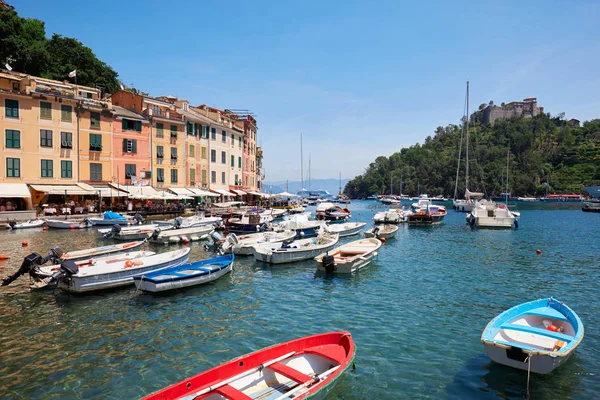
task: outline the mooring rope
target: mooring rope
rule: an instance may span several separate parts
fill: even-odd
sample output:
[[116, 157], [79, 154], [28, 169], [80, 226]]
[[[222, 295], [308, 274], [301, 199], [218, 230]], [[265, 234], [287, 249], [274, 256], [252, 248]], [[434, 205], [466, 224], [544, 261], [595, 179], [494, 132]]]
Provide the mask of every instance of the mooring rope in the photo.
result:
[[526, 394], [527, 398], [529, 398], [529, 394], [530, 378], [531, 360], [532, 354], [532, 350], [529, 351], [529, 355], [525, 360], [526, 363], [527, 361], [528, 367], [527, 371], [528, 371], [527, 377], [527, 381]]

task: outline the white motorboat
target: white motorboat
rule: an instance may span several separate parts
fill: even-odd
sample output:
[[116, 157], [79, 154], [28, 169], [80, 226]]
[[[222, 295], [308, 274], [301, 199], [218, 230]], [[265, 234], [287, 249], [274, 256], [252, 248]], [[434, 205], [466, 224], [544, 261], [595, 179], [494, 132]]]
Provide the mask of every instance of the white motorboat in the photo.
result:
[[367, 224], [363, 222], [344, 222], [346, 223], [341, 223], [328, 225], [324, 227], [324, 230], [332, 234], [337, 234], [341, 237], [352, 236], [360, 233], [361, 229]]
[[366, 238], [389, 239], [395, 236], [399, 228], [395, 225], [378, 225], [364, 232], [365, 239]]
[[222, 247], [224, 253], [233, 253], [237, 255], [252, 255], [252, 247], [258, 244], [265, 243], [276, 244], [274, 243], [290, 242], [294, 240], [296, 236], [296, 231], [285, 231], [277, 232], [269, 231], [237, 236], [233, 233], [228, 235]]
[[[101, 262], [108, 263], [108, 264], [152, 256], [157, 253], [150, 251], [134, 251], [125, 253], [111, 254], [100, 257], [96, 257], [83, 260], [75, 261], [75, 263], [79, 269], [95, 265]], [[57, 284], [53, 277], [56, 274], [61, 270], [61, 265], [50, 265], [48, 266], [36, 266], [32, 273], [30, 273], [31, 278], [31, 289], [39, 289], [44, 288], [51, 284]]]
[[129, 218], [117, 213], [109, 211], [106, 211], [103, 216], [103, 218], [93, 218], [91, 217], [87, 219], [92, 222], [91, 223], [96, 226], [112, 226], [116, 224], [121, 225], [129, 225], [131, 222]]
[[14, 230], [19, 229], [23, 229], [38, 228], [42, 227], [45, 223], [45, 221], [40, 219], [35, 219], [37, 220], [30, 220], [23, 222], [10, 221], [5, 225], [6, 229]]
[[511, 212], [505, 204], [499, 204], [485, 199], [477, 202], [471, 212], [466, 215], [466, 222], [473, 227], [484, 228], [509, 228], [518, 227], [519, 220], [517, 216], [521, 214]]
[[158, 227], [157, 225], [149, 224], [144, 225], [138, 225], [123, 227], [116, 225], [109, 229], [99, 229], [98, 232], [102, 234], [104, 238], [110, 238], [121, 241], [131, 241], [144, 240], [149, 238], [157, 231], [161, 232], [173, 229], [173, 226], [168, 226]]
[[165, 244], [173, 244], [181, 242], [199, 241], [203, 239], [215, 229], [212, 225], [203, 225], [194, 227], [178, 229], [173, 229], [162, 231], [157, 229], [150, 237], [149, 241], [152, 243]]
[[154, 221], [155, 224], [162, 227], [165, 226], [171, 226], [177, 229], [194, 227], [207, 225], [220, 226], [223, 222], [222, 218], [217, 216], [213, 217], [206, 217], [204, 213], [188, 217], [179, 217], [172, 219], [164, 221]]
[[253, 255], [256, 260], [268, 263], [275, 264], [288, 263], [310, 259], [324, 252], [328, 251], [336, 245], [339, 239], [339, 235], [322, 234], [315, 238], [297, 240], [291, 244], [285, 245], [278, 243], [266, 243], [258, 244], [252, 247]]
[[394, 224], [403, 223], [408, 221], [408, 217], [412, 212], [405, 210], [400, 207], [391, 207], [389, 210], [376, 213], [374, 216], [374, 222], [377, 223]]
[[81, 229], [88, 228], [93, 226], [93, 223], [87, 218], [83, 220], [63, 220], [47, 219], [45, 220], [46, 224], [49, 228], [58, 229]]
[[308, 211], [307, 213], [297, 214], [288, 216], [287, 219], [281, 222], [274, 227], [275, 231], [294, 230], [296, 233], [296, 237], [300, 238], [312, 236], [316, 236], [321, 228], [325, 226], [325, 222], [309, 220], [310, 214]]
[[345, 244], [332, 250], [331, 252], [321, 254], [315, 258], [317, 265], [317, 270], [322, 272], [331, 273], [352, 273], [368, 265], [377, 254], [377, 250], [382, 246], [381, 240], [374, 238], [365, 238]]
[[188, 246], [174, 251], [157, 254], [145, 257], [123, 260], [111, 263], [104, 261], [98, 261], [93, 265], [79, 269], [75, 263], [71, 263], [65, 262], [61, 264], [61, 269], [66, 273], [62, 276], [57, 278], [59, 288], [69, 292], [82, 293], [128, 285], [133, 284], [133, 276], [174, 266], [186, 263], [189, 257], [190, 249]]

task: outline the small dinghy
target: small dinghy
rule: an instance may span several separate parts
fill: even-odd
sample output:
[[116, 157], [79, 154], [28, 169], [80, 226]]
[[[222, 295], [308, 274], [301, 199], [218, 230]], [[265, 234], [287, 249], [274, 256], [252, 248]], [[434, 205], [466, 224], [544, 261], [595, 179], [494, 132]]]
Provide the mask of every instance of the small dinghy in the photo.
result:
[[231, 272], [235, 255], [231, 254], [206, 260], [189, 263], [145, 274], [133, 276], [134, 283], [139, 290], [150, 292], [158, 292], [193, 286], [206, 283], [213, 281], [230, 272]]
[[256, 260], [268, 263], [275, 264], [287, 263], [311, 259], [324, 252], [328, 251], [336, 245], [339, 239], [339, 235], [331, 235], [326, 233], [313, 238], [297, 240], [290, 244], [286, 245], [279, 243], [265, 243], [254, 245], [252, 248], [253, 255]]
[[233, 233], [228, 235], [222, 247], [224, 253], [231, 253], [239, 255], [252, 255], [252, 246], [263, 243], [268, 243], [272, 244], [286, 242], [292, 242], [296, 236], [296, 231], [287, 231], [275, 232], [269, 231], [246, 235], [237, 236]]
[[314, 259], [317, 263], [317, 270], [322, 272], [331, 273], [352, 273], [368, 265], [377, 254], [377, 251], [382, 245], [381, 241], [375, 238], [367, 238], [348, 243], [332, 250], [330, 253], [325, 253], [318, 256]]
[[333, 234], [337, 234], [341, 237], [351, 236], [352, 235], [359, 234], [361, 230], [366, 224], [362, 222], [348, 222], [344, 223], [340, 223], [329, 225], [324, 228], [326, 232]]
[[11, 221], [9, 222], [5, 225], [6, 229], [14, 230], [21, 229], [38, 228], [42, 227], [45, 223], [45, 221], [43, 220], [39, 220], [35, 219], [37, 220], [29, 220], [25, 222], [21, 222], [17, 223], [16, 221]]
[[486, 353], [494, 362], [515, 368], [541, 374], [549, 373], [565, 362], [573, 353], [584, 337], [584, 328], [581, 320], [573, 310], [563, 303], [553, 298], [549, 298], [524, 303], [505, 311], [490, 321], [484, 330], [481, 338]]
[[58, 287], [68, 292], [78, 293], [82, 293], [118, 287], [133, 284], [133, 276], [180, 265], [186, 263], [189, 257], [190, 248], [184, 248], [174, 251], [151, 255], [152, 256], [123, 260], [114, 262], [98, 261], [93, 265], [80, 269], [77, 267], [76, 263], [68, 261], [61, 263], [62, 276], [56, 277], [58, 283]]
[[399, 228], [395, 225], [378, 225], [364, 232], [364, 236], [367, 238], [388, 239], [393, 238], [396, 234]]
[[240, 400], [259, 399], [271, 399], [269, 400], [324, 398], [334, 387], [342, 373], [352, 365], [355, 354], [355, 345], [349, 332], [331, 332], [301, 338], [266, 348], [237, 358], [147, 396], [142, 400], [177, 399], [181, 400], [202, 399], [219, 400], [230, 399]]
[[189, 228], [175, 229], [165, 230], [155, 229], [149, 240], [151, 243], [164, 244], [173, 244], [182, 242], [184, 243], [192, 241], [197, 241], [203, 239], [204, 236], [210, 234], [215, 228], [211, 225], [203, 225]]
[[57, 220], [47, 219], [45, 220], [46, 224], [49, 228], [58, 229], [81, 229], [88, 228], [93, 226], [93, 223], [87, 218], [83, 220]]
[[108, 239], [108, 238], [120, 241], [134, 241], [147, 239], [155, 233], [155, 229], [161, 232], [174, 228], [171, 226], [159, 227], [152, 224], [148, 224], [144, 225], [136, 225], [125, 227], [119, 225], [115, 225], [109, 229], [98, 229], [98, 233], [102, 234], [103, 238]]

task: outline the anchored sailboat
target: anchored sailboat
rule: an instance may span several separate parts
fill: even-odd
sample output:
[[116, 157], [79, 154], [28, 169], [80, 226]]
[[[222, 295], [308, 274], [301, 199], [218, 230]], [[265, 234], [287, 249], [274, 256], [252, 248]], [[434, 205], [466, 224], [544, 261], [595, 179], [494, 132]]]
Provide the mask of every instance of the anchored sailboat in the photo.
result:
[[457, 175], [455, 187], [454, 201], [453, 202], [454, 209], [463, 212], [471, 212], [475, 204], [476, 200], [483, 197], [483, 193], [469, 191], [469, 81], [467, 81], [466, 98], [466, 114], [464, 118], [464, 125], [466, 133], [466, 140], [465, 185], [465, 192], [464, 199], [457, 199], [458, 179], [460, 167], [460, 162], [462, 147], [462, 136], [461, 138], [457, 170]]

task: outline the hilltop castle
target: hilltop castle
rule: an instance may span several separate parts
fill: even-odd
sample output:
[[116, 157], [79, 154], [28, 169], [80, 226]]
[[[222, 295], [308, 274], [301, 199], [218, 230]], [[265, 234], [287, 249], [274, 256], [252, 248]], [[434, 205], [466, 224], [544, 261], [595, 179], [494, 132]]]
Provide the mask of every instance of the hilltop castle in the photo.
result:
[[537, 105], [537, 99], [534, 97], [529, 97], [521, 101], [516, 101], [505, 104], [499, 107], [492, 103], [483, 109], [483, 117], [482, 122], [485, 123], [494, 124], [496, 120], [518, 117], [530, 118], [539, 114], [544, 113], [544, 107]]

